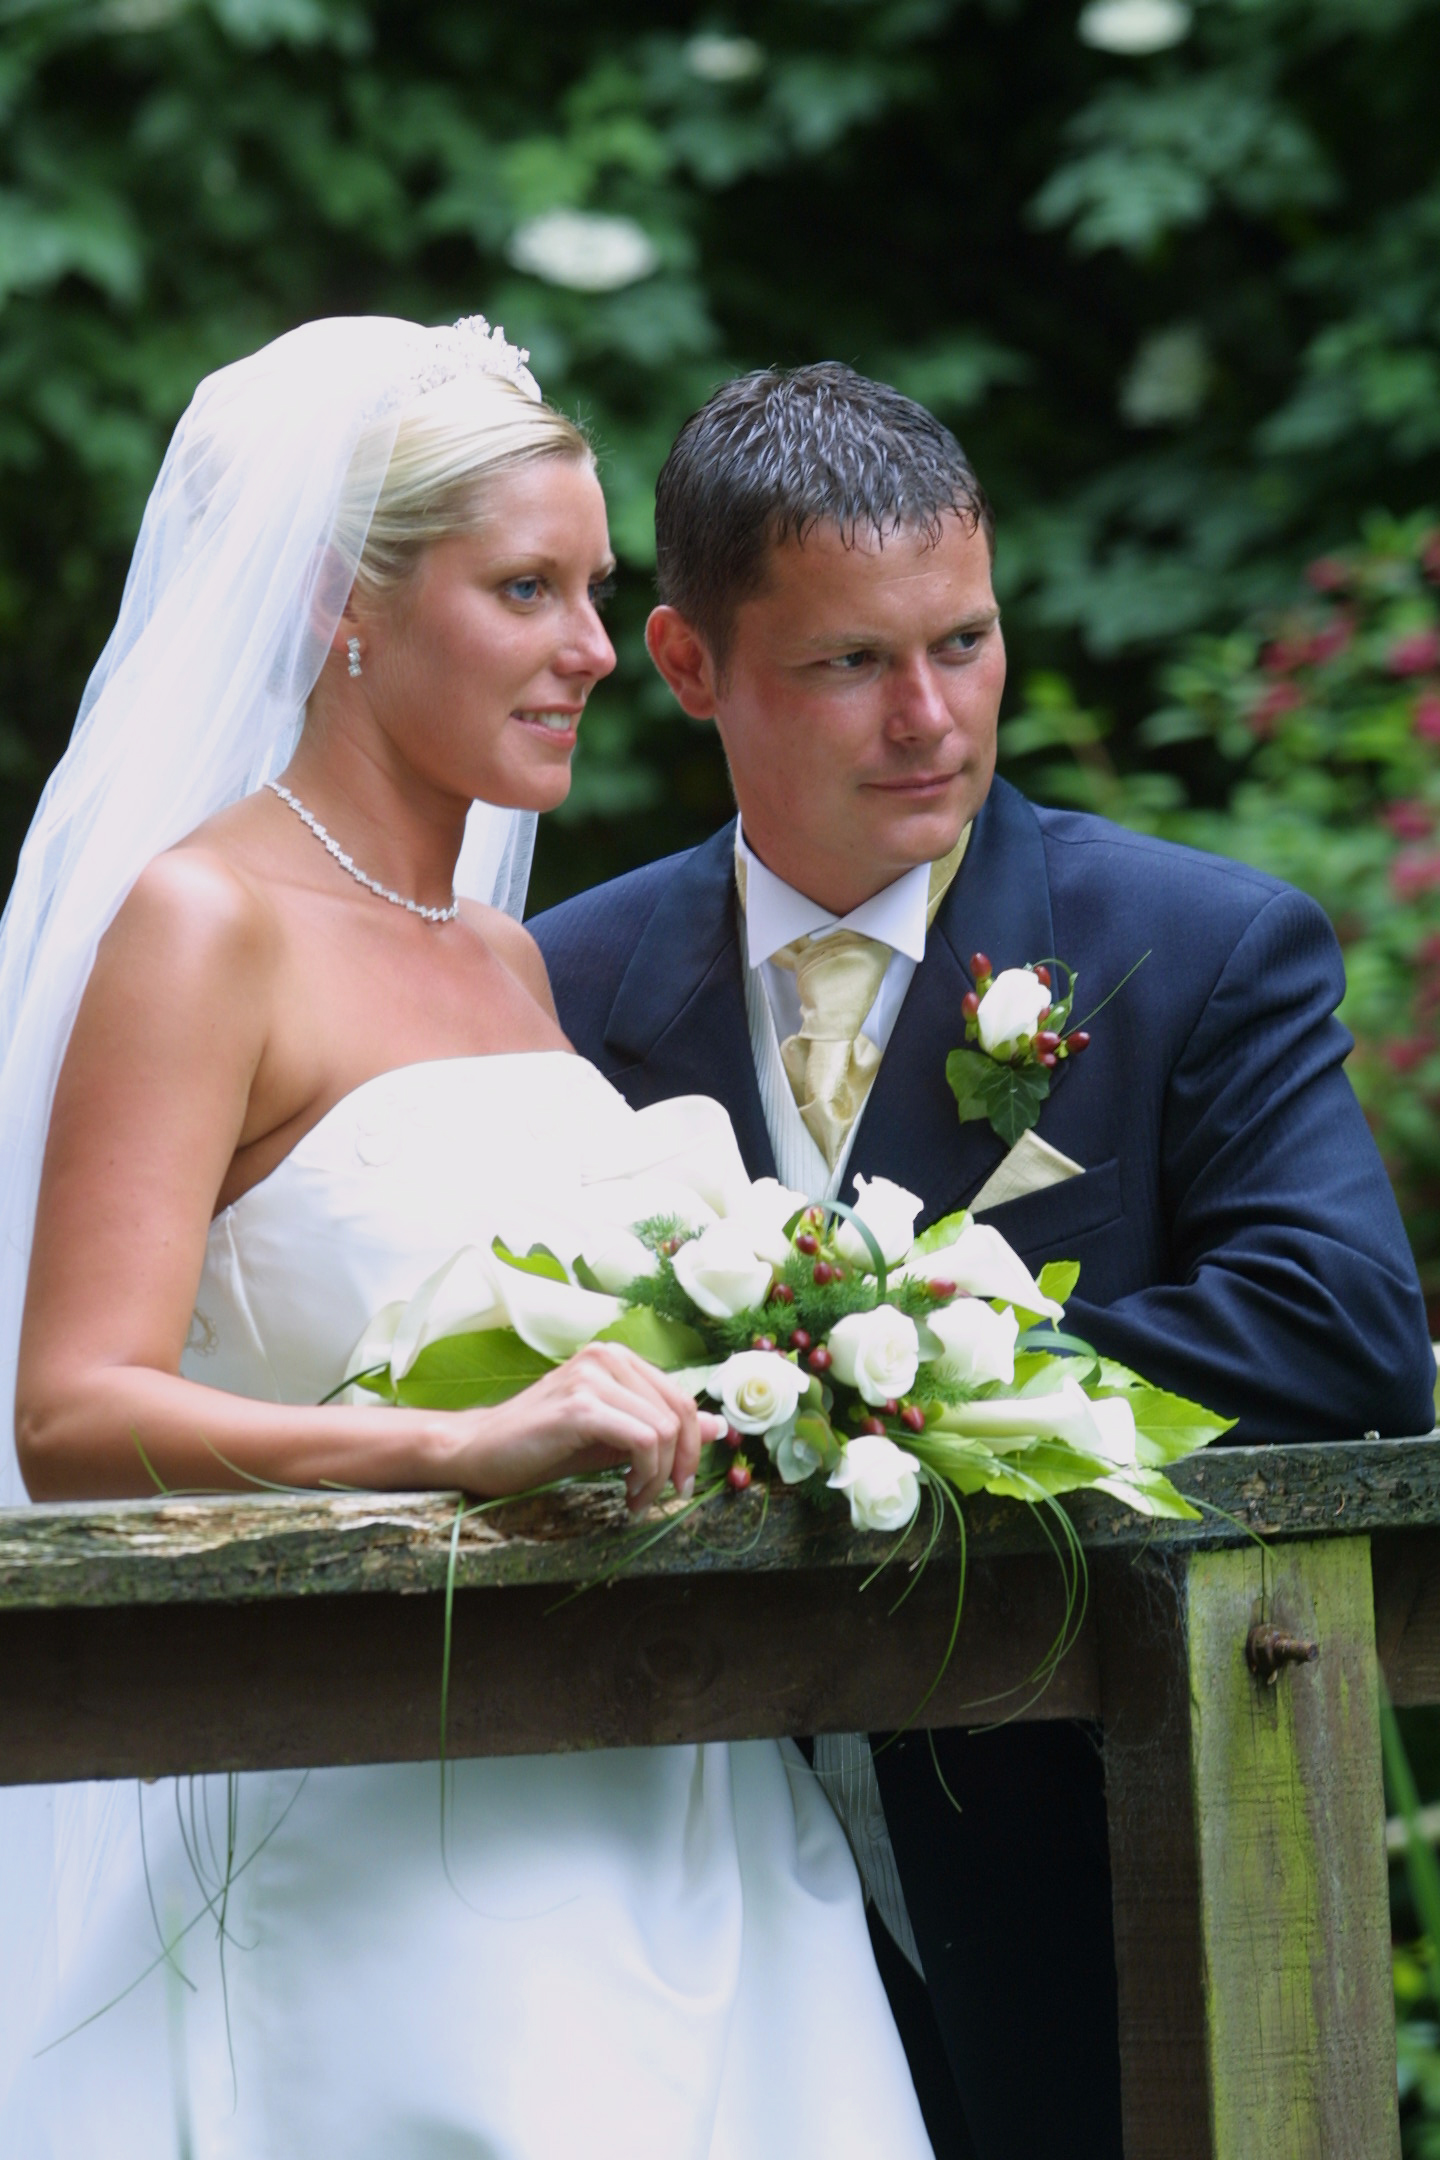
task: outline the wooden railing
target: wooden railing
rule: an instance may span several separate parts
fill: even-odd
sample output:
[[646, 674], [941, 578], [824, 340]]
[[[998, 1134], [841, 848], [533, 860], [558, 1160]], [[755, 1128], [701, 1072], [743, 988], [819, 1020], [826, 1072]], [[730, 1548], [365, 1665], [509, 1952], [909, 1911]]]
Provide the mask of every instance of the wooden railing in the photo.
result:
[[[1209, 1510], [1201, 1524], [1148, 1523], [1093, 1493], [1066, 1503], [1088, 1561], [1088, 1599], [1073, 1645], [1041, 1691], [1031, 1681], [1066, 1617], [1061, 1568], [1030, 1511], [998, 1500], [966, 1502], [968, 1569], [959, 1646], [924, 1715], [937, 1726], [1005, 1714], [1098, 1717], [1104, 1725], [1128, 2160], [1393, 2160], [1399, 2154], [1376, 1662], [1396, 1703], [1440, 1702], [1440, 1436], [1411, 1440], [1210, 1451], [1178, 1467], [1175, 1481]], [[960, 1554], [951, 1530], [897, 1611], [894, 1566], [862, 1595], [878, 1545], [791, 1495], [724, 1500], [641, 1549], [616, 1500], [593, 1490], [466, 1516], [451, 1558], [457, 1503], [445, 1495], [171, 1499], [0, 1512], [0, 1783], [416, 1759], [438, 1753], [445, 1583], [454, 1582], [447, 1747], [454, 1756], [890, 1728], [908, 1719], [934, 1676], [953, 1618]], [[1274, 1666], [1277, 1634], [1318, 1654]]]

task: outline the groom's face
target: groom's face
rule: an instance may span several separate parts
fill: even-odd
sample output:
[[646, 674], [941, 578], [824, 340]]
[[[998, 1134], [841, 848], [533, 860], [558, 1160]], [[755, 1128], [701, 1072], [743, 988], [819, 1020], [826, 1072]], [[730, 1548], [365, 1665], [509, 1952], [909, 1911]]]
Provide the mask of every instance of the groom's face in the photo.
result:
[[822, 526], [772, 549], [765, 587], [738, 609], [724, 676], [718, 676], [707, 650], [674, 610], [658, 609], [651, 622], [650, 650], [688, 712], [718, 723], [748, 841], [774, 873], [836, 913], [845, 913], [913, 866], [945, 855], [982, 802], [992, 782], [1005, 659], [986, 536], [959, 515], [945, 515], [938, 540], [905, 528], [884, 537], [860, 532], [848, 546], [836, 528]]

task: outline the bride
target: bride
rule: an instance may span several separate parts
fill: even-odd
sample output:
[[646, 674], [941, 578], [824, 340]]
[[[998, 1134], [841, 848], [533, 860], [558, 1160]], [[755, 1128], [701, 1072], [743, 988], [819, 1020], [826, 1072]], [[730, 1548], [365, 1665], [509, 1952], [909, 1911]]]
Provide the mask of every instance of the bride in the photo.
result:
[[[1, 1295], [20, 1473], [37, 1500], [264, 1481], [506, 1493], [593, 1466], [623, 1466], [632, 1508], [689, 1483], [713, 1421], [669, 1380], [617, 1346], [594, 1346], [499, 1408], [446, 1414], [317, 1403], [343, 1381], [366, 1323], [457, 1249], [497, 1229], [508, 1197], [559, 1204], [598, 1172], [651, 1167], [676, 1146], [673, 1106], [636, 1114], [564, 1042], [539, 956], [519, 922], [534, 813], [563, 799], [583, 705], [615, 661], [596, 608], [612, 567], [602, 496], [584, 437], [543, 403], [521, 355], [476, 317], [445, 331], [378, 319], [312, 323], [202, 383], [161, 468], [113, 634], [28, 839], [0, 939], [0, 1140], [5, 1156]], [[829, 1806], [792, 1746], [751, 1742], [460, 1764], [441, 1858], [436, 1766], [356, 1768], [2, 1795], [0, 2145], [8, 2160], [283, 2160], [620, 2155], [630, 2160], [929, 2154], [906, 2064], [871, 1957], [854, 1866]], [[734, 1148], [714, 1106], [694, 1106], [710, 1155]]]

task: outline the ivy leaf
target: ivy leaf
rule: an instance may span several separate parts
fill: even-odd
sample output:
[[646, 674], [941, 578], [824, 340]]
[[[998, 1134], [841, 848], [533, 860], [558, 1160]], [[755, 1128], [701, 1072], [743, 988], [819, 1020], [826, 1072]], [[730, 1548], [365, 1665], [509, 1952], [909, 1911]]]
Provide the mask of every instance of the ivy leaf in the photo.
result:
[[675, 1371], [694, 1365], [706, 1356], [707, 1345], [700, 1334], [680, 1321], [663, 1317], [651, 1306], [631, 1306], [594, 1339], [621, 1344], [661, 1370]]
[[446, 1337], [424, 1348], [407, 1374], [395, 1386], [395, 1398], [406, 1407], [454, 1410], [490, 1406], [508, 1399], [554, 1368], [552, 1361], [530, 1348], [511, 1328], [497, 1328]]
[[1008, 1148], [1036, 1123], [1050, 1089], [1050, 1070], [1040, 1065], [1013, 1066], [996, 1062], [981, 1051], [962, 1047], [951, 1052], [946, 1064], [946, 1078], [956, 1099], [961, 1123], [986, 1120]]

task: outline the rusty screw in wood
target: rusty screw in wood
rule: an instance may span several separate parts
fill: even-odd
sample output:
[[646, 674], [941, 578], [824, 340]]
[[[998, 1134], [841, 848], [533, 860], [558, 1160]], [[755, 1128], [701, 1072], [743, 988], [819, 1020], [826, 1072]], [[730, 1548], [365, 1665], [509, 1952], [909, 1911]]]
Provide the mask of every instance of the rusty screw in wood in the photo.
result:
[[1298, 1638], [1269, 1623], [1257, 1622], [1250, 1627], [1245, 1646], [1246, 1662], [1252, 1674], [1270, 1686], [1275, 1686], [1281, 1668], [1287, 1665], [1314, 1662], [1319, 1658], [1319, 1643]]

